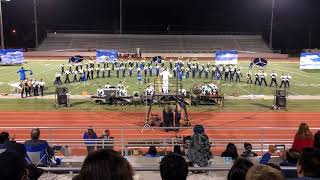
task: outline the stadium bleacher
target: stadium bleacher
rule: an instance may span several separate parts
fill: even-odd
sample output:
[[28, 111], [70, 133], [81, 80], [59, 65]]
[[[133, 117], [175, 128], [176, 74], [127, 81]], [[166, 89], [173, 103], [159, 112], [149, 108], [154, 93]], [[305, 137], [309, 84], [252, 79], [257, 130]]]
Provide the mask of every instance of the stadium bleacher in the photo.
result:
[[268, 53], [272, 52], [265, 43], [260, 35], [131, 35], [101, 34], [77, 34], [55, 33], [48, 33], [47, 37], [39, 47], [38, 50], [43, 51], [70, 50], [86, 50], [84, 51], [99, 49], [114, 49], [120, 52], [125, 52], [132, 53], [136, 52], [136, 48], [140, 48], [142, 52], [147, 53], [210, 53], [216, 50], [230, 50], [230, 49], [242, 51], [250, 51], [264, 53]]

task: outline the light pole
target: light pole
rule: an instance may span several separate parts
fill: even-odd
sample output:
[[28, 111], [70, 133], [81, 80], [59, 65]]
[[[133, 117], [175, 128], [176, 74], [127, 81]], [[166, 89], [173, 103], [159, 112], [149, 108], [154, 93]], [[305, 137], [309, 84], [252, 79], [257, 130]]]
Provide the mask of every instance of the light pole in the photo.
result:
[[35, 48], [39, 47], [38, 46], [38, 28], [37, 15], [37, 11], [36, 0], [32, 1], [34, 2], [34, 17], [35, 31]]
[[1, 35], [0, 39], [1, 37], [1, 48], [4, 49], [5, 48], [4, 45], [4, 35], [3, 24], [2, 9], [2, 1], [8, 2], [11, 0], [0, 0], [0, 24], [1, 28], [0, 26], [1, 31], [0, 29], [1, 33], [0, 31]]
[[272, 7], [271, 20], [270, 35], [269, 46], [272, 50], [273, 46], [273, 41], [272, 43], [273, 35], [273, 28], [274, 14], [275, 0], [273, 0], [272, 3]]
[[120, 6], [119, 4], [120, 8], [119, 6], [120, 12], [119, 17], [120, 15], [119, 21], [120, 19], [119, 25], [120, 23], [119, 28], [119, 33], [122, 34], [122, 0], [120, 0]]

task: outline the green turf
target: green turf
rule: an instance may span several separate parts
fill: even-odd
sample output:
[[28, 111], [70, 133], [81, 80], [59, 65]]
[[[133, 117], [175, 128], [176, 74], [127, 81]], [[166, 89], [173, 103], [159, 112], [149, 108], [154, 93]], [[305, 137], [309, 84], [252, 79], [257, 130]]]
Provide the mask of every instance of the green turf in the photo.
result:
[[[278, 75], [278, 83], [280, 83], [280, 77], [281, 73], [290, 73], [293, 79], [291, 81], [291, 87], [288, 92], [293, 95], [320, 95], [320, 71], [304, 71], [299, 69], [299, 63], [270, 62], [266, 70], [268, 74], [267, 83], [270, 83], [270, 74], [273, 68], [275, 69]], [[104, 79], [102, 78], [89, 81], [87, 86], [83, 86], [83, 84], [78, 83], [74, 83], [66, 85], [68, 87], [71, 94], [81, 94], [85, 91], [91, 94], [95, 94], [98, 86], [103, 86], [108, 82], [113, 85], [117, 85], [119, 81], [124, 81], [129, 93], [133, 91], [142, 91], [146, 88], [146, 84], [140, 85], [137, 84], [136, 74], [134, 71], [134, 76], [131, 78], [115, 78], [115, 73], [113, 73], [111, 79]], [[243, 83], [233, 83], [221, 81], [220, 86], [224, 95], [231, 95], [234, 93], [239, 93], [240, 95], [259, 94], [269, 95], [273, 94], [274, 88], [256, 86], [244, 83], [245, 79], [245, 75], [248, 69], [249, 62], [245, 62], [241, 61], [239, 65], [242, 69], [243, 77], [242, 79]], [[55, 61], [36, 61], [34, 62], [28, 62], [24, 64], [25, 69], [32, 69], [34, 75], [31, 77], [38, 79], [43, 78], [46, 83], [46, 87], [48, 88], [47, 93], [53, 93], [55, 88], [53, 84], [55, 71], [60, 71], [59, 65], [63, 62]], [[21, 67], [15, 66], [0, 66], [0, 93], [9, 93], [13, 90], [8, 83], [13, 83], [18, 82], [19, 78], [18, 74], [15, 72]], [[200, 79], [187, 79], [183, 80], [183, 85], [185, 89], [190, 90], [193, 85], [198, 83], [209, 82], [208, 80]], [[65, 80], [63, 76], [61, 80]], [[152, 83], [153, 79], [151, 79]]]
[[[90, 111], [98, 112], [103, 111], [109, 111], [132, 112], [146, 112], [146, 106], [137, 106], [103, 105], [97, 105], [88, 100], [71, 100], [71, 107], [62, 107], [56, 108], [54, 104], [54, 100], [36, 99], [0, 99], [0, 111]], [[222, 109], [217, 106], [196, 106], [188, 107], [188, 111], [193, 112], [238, 112], [245, 112], [249, 111], [256, 112], [268, 112], [272, 111], [271, 106], [273, 102], [272, 100], [225, 100], [225, 105]], [[295, 112], [314, 112], [319, 111], [320, 107], [320, 101], [316, 100], [288, 100], [288, 111]], [[162, 107], [155, 105], [152, 110], [158, 112], [162, 111]]]

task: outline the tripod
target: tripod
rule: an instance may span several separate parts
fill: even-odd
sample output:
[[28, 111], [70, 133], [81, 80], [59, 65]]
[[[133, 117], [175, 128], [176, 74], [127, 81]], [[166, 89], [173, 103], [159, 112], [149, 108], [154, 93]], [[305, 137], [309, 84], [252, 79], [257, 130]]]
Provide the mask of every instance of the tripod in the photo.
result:
[[[152, 95], [146, 95], [145, 98], [146, 96], [145, 102], [146, 100], [146, 115], [143, 128], [142, 128], [141, 132], [142, 134], [145, 129], [146, 129], [150, 130], [155, 131], [151, 126], [148, 121], [149, 121], [150, 113], [151, 113], [151, 109], [153, 101], [153, 97], [155, 96]], [[151, 96], [150, 104], [148, 108], [148, 101], [150, 96]]]

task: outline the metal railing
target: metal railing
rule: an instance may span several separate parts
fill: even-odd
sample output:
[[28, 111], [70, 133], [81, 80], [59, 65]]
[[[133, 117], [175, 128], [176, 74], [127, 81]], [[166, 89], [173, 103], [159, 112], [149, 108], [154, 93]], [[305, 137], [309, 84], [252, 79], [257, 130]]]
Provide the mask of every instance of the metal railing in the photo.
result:
[[[161, 135], [158, 139], [156, 134], [148, 132], [154, 132], [153, 130], [160, 132], [166, 129], [167, 130], [173, 130], [177, 129], [173, 127], [169, 128], [153, 127], [151, 129], [145, 129], [142, 134], [141, 131], [142, 127], [93, 127], [97, 132], [101, 132], [107, 128], [111, 131], [111, 135], [114, 136], [114, 140], [108, 140], [102, 139], [94, 140], [94, 143], [88, 146], [100, 146], [105, 142], [104, 146], [111, 146], [115, 149], [122, 152], [123, 155], [127, 155], [129, 152], [139, 148], [143, 151], [151, 145], [161, 148], [165, 154], [173, 149], [174, 145], [178, 145], [183, 146], [184, 144], [182, 135], [192, 135], [192, 127], [179, 127], [180, 133], [172, 131]], [[237, 146], [239, 151], [243, 150], [243, 143], [248, 142], [252, 144], [255, 151], [259, 152], [260, 155], [267, 150], [269, 145], [280, 144], [285, 144], [287, 148], [291, 146], [297, 128], [271, 127], [249, 127], [245, 128], [223, 127], [206, 127], [205, 129], [206, 133], [209, 137], [213, 150], [218, 149], [223, 151], [229, 142], [235, 143]], [[68, 147], [71, 151], [75, 149], [85, 150], [85, 142], [82, 138], [84, 133], [87, 129], [87, 127], [81, 126], [75, 126], [73, 127], [40, 127], [42, 139], [47, 140], [50, 145]], [[15, 139], [18, 142], [24, 142], [29, 135], [30, 127], [21, 127], [10, 126], [6, 127], [0, 127], [0, 131], [7, 131], [12, 135], [18, 135]], [[320, 129], [320, 128], [310, 128], [314, 132]], [[276, 138], [277, 133], [283, 137], [281, 138]], [[68, 135], [73, 137], [69, 138], [68, 139]], [[251, 138], [248, 134], [252, 134]], [[221, 133], [224, 134], [221, 138]], [[22, 135], [25, 138], [21, 138]]]

